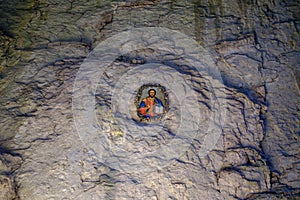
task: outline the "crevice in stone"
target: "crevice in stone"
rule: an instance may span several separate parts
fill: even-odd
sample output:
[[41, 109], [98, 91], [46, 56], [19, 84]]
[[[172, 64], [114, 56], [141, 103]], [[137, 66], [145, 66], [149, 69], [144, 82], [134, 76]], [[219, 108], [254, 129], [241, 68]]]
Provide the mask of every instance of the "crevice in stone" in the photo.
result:
[[269, 199], [290, 199], [297, 200], [300, 195], [300, 189], [298, 188], [285, 187], [281, 187], [281, 188], [272, 189], [271, 191], [267, 191], [258, 193], [255, 193], [249, 194], [247, 198], [244, 199], [246, 200], [250, 200]]

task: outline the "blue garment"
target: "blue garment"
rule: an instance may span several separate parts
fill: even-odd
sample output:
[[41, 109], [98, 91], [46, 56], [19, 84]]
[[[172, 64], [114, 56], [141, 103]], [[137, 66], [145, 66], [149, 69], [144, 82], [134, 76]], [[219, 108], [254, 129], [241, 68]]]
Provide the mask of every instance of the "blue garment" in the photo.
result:
[[[155, 97], [155, 104], [158, 104], [159, 106], [163, 106], [163, 104], [161, 100], [159, 98]], [[144, 107], [146, 107], [146, 105], [144, 101], [142, 101], [139, 106], [139, 108]]]

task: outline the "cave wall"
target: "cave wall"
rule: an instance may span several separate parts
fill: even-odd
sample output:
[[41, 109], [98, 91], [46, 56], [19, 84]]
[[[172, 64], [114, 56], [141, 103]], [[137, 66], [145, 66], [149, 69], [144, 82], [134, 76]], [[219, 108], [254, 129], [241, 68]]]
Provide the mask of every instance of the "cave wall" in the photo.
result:
[[[0, 85], [1, 163], [1, 199], [186, 199], [287, 199], [299, 197], [299, 14], [299, 1], [242, 1], [238, 0], [154, 1], [43, 1], [1, 1], [0, 38], [1, 42], [0, 55]], [[116, 170], [99, 161], [92, 151], [82, 144], [76, 130], [72, 107], [73, 88], [77, 73], [84, 61], [101, 42], [119, 33], [145, 27], [163, 27], [178, 31], [187, 35], [208, 51], [223, 78], [218, 90], [226, 101], [226, 121], [222, 128], [222, 135], [215, 147], [205, 156], [201, 158], [201, 140], [196, 138], [186, 153], [162, 169], [143, 174], [128, 173]], [[144, 49], [129, 53], [125, 59], [116, 61], [107, 71], [107, 82], [117, 82], [126, 71], [145, 63], [167, 63], [172, 61], [181, 77], [189, 82], [198, 93], [200, 100], [204, 99], [200, 107], [208, 113], [213, 112], [209, 100], [210, 88], [206, 92], [202, 85], [207, 79], [198, 75], [193, 70], [180, 68], [183, 64], [181, 60], [174, 61], [177, 57], [168, 53]], [[111, 89], [110, 85], [105, 82], [100, 88]], [[133, 59], [142, 59], [143, 63], [136, 63]], [[167, 138], [158, 138], [158, 142], [165, 142]], [[112, 130], [119, 129], [112, 124]], [[113, 116], [104, 116], [111, 120]], [[99, 95], [99, 99], [107, 97]], [[105, 115], [99, 111], [100, 117]]]

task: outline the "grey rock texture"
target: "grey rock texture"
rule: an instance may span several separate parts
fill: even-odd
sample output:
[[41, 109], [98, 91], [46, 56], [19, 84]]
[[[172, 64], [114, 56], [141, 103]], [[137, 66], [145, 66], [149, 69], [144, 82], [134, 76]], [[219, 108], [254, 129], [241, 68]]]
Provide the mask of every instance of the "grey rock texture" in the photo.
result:
[[[193, 1], [46, 1], [2, 1], [0, 11], [0, 95], [0, 192], [0, 200], [106, 199], [267, 199], [300, 199], [299, 160], [299, 12], [300, 2], [277, 0], [271, 1], [203, 0]], [[159, 124], [141, 125], [134, 120], [135, 107], [132, 103], [137, 90], [145, 82], [159, 82], [166, 87], [169, 94], [171, 109]], [[158, 31], [134, 32], [153, 27], [160, 27], [178, 31], [186, 36], [175, 40], [176, 33], [171, 31], [165, 35]], [[111, 63], [105, 63], [110, 55], [118, 55]], [[118, 38], [117, 34], [132, 31], [128, 36]], [[98, 48], [109, 40], [108, 49]], [[92, 92], [86, 96], [80, 94], [85, 90]], [[91, 115], [79, 115], [88, 112], [92, 104]], [[89, 120], [95, 132], [89, 132]], [[94, 102], [84, 101], [90, 95]], [[188, 45], [192, 39], [198, 44]], [[115, 47], [120, 41], [124, 42], [119, 47]], [[80, 72], [89, 76], [80, 77]]]

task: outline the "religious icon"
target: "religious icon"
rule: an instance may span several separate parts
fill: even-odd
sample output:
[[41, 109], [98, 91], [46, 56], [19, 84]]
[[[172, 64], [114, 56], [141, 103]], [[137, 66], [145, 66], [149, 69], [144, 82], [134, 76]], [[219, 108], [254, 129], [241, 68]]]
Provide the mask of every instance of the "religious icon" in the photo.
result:
[[[167, 96], [165, 90], [162, 86], [158, 85], [144, 85], [140, 91], [140, 99], [138, 103], [137, 109], [137, 113], [140, 118], [141, 121], [145, 120], [148, 121], [151, 119], [158, 119], [162, 117], [163, 115], [167, 110], [166, 108], [167, 100], [166, 102]], [[157, 90], [159, 94], [157, 96]]]

